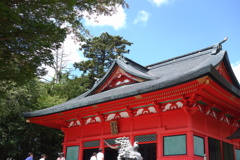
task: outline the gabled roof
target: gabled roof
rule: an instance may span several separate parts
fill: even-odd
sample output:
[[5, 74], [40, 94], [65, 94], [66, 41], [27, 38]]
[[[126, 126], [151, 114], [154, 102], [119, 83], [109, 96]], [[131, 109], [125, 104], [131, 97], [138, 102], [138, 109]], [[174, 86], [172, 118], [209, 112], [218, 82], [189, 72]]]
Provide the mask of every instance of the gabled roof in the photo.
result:
[[[75, 109], [106, 102], [128, 97], [159, 90], [176, 85], [187, 82], [191, 80], [196, 79], [202, 76], [209, 75], [219, 83], [227, 90], [231, 92], [236, 96], [240, 98], [240, 87], [238, 82], [232, 70], [227, 56], [227, 52], [223, 50], [221, 45], [224, 41], [217, 44], [191, 53], [180, 56], [144, 67], [133, 61], [125, 57], [121, 57], [115, 60], [109, 70], [104, 77], [97, 81], [95, 85], [92, 88], [92, 89], [77, 97], [64, 103], [48, 108], [31, 112], [27, 112], [22, 114], [25, 118], [35, 117], [53, 114]], [[107, 90], [102, 90], [98, 93], [95, 92], [102, 86], [107, 84], [106, 83], [114, 73], [116, 70], [116, 68], [121, 68], [125, 73], [138, 78], [142, 80], [138, 83], [134, 83], [128, 84], [118, 87]], [[221, 63], [224, 63], [227, 73], [230, 78], [230, 82], [227, 80], [214, 68]]]
[[105, 83], [115, 70], [118, 66], [119, 67], [127, 73], [135, 77], [137, 77], [143, 80], [143, 81], [148, 80], [152, 80], [157, 78], [147, 72], [150, 71], [145, 67], [144, 67], [129, 59], [125, 57], [122, 56], [115, 60], [114, 61], [113, 63], [106, 74], [100, 79], [96, 81], [94, 85], [90, 90], [83, 94], [78, 97], [78, 98], [82, 98], [91, 95], [99, 88]]

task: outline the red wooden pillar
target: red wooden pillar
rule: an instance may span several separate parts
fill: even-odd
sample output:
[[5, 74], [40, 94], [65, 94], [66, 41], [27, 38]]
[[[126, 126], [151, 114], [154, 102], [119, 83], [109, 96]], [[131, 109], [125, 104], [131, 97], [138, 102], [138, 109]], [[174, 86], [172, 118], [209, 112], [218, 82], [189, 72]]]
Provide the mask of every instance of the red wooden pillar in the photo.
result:
[[187, 129], [188, 127], [187, 136], [187, 154], [190, 158], [191, 156], [193, 160], [194, 156], [194, 137], [192, 129], [193, 129], [192, 118], [193, 113], [191, 108], [187, 105], [188, 106], [184, 106], [185, 111], [187, 118]]
[[103, 153], [104, 153], [104, 139], [102, 137], [100, 140], [100, 144], [99, 148], [101, 148]]
[[187, 155], [190, 157], [194, 158], [194, 143], [193, 132], [192, 131], [188, 131], [187, 134]]
[[[66, 128], [62, 127], [61, 130], [64, 134], [64, 138], [63, 142], [65, 142], [66, 140], [66, 135], [67, 131]], [[65, 157], [66, 155], [66, 145], [64, 143], [62, 144], [63, 146], [63, 151], [61, 152], [64, 152]]]
[[80, 138], [79, 147], [79, 151], [78, 160], [82, 160], [83, 158], [83, 147], [84, 145], [81, 139]]
[[162, 114], [160, 113], [162, 113], [160, 110], [158, 117], [159, 118], [158, 120], [158, 124], [157, 139], [157, 160], [159, 160], [163, 158], [163, 138], [162, 134], [164, 131], [164, 129], [162, 127]]
[[[209, 160], [209, 153], [208, 140], [208, 136], [205, 136], [204, 139], [204, 143], [206, 158], [206, 160]], [[208, 133], [207, 124], [206, 118], [204, 116], [203, 121], [204, 125], [204, 129], [205, 133]]]
[[208, 137], [206, 137], [208, 136], [204, 137], [205, 151], [206, 156], [206, 160], [209, 160], [209, 154], [208, 141]]
[[220, 146], [221, 156], [221, 160], [223, 160], [224, 156], [223, 149], [223, 144], [222, 143], [224, 142], [220, 141]]
[[129, 139], [132, 145], [133, 145], [133, 144], [135, 140], [134, 141], [134, 137], [132, 133], [132, 132], [134, 129], [134, 121], [133, 117], [130, 117], [131, 121], [130, 122], [130, 133], [129, 137], [130, 135]]
[[157, 159], [160, 160], [162, 157], [163, 159], [163, 137], [160, 132], [158, 133], [157, 134]]

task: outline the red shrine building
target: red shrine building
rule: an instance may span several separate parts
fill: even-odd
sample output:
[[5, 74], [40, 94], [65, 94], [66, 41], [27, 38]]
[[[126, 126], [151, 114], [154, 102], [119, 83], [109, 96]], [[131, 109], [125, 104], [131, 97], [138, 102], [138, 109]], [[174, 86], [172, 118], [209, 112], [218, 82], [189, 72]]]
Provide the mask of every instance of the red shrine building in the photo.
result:
[[64, 134], [63, 150], [67, 160], [89, 160], [93, 152], [98, 151], [98, 148], [102, 148], [106, 160], [116, 160], [118, 155], [117, 151], [108, 147], [105, 141], [114, 146], [116, 138], [123, 137], [129, 137], [132, 143], [137, 140], [139, 144], [139, 150], [144, 160], [240, 160], [240, 86], [232, 70], [228, 57], [227, 51], [221, 49], [223, 41], [215, 45], [190, 53], [147, 66], [143, 66], [123, 56], [115, 60], [104, 77], [98, 80], [90, 90], [79, 96], [64, 103], [48, 108], [31, 112], [22, 113], [28, 122], [62, 130]]

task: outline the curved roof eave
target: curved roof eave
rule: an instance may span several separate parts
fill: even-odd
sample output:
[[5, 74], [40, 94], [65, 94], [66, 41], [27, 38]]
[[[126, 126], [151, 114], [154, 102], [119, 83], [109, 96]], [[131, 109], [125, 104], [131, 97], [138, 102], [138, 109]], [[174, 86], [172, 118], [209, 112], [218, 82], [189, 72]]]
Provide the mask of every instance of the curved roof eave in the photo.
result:
[[210, 71], [210, 76], [218, 82], [218, 84], [219, 84], [227, 90], [234, 94], [235, 95], [240, 98], [240, 89], [235, 86], [228, 81], [222, 76], [221, 75], [213, 66]]
[[[150, 92], [170, 87], [191, 81], [207, 75], [213, 79], [217, 83], [230, 92], [236, 96], [240, 98], [240, 89], [239, 84], [233, 72], [230, 64], [228, 58], [226, 50], [221, 50], [221, 42], [217, 45], [200, 50], [201, 52], [194, 52], [187, 54], [183, 56], [177, 57], [179, 64], [182, 66], [187, 63], [191, 63], [185, 67], [180, 67], [179, 73], [177, 75], [174, 67], [165, 67], [172, 64], [168, 63], [176, 59], [172, 59], [158, 63], [157, 63], [148, 67], [144, 67], [135, 62], [131, 61], [130, 59], [121, 57], [121, 60], [118, 59], [114, 61], [107, 73], [100, 79], [96, 83], [90, 90], [75, 98], [64, 103], [48, 108], [31, 112], [26, 112], [21, 115], [26, 118], [43, 116], [62, 112], [75, 109], [106, 102], [133, 96]], [[135, 76], [148, 79], [149, 80], [139, 83], [135, 83], [111, 89], [106, 91], [91, 95], [96, 89], [104, 83], [118, 65], [120, 67], [125, 71]], [[228, 81], [214, 68], [223, 61], [225, 65], [233, 84]], [[159, 69], [164, 70], [160, 67], [164, 67], [169, 73], [169, 68], [172, 74], [160, 72], [158, 76], [154, 71], [157, 67], [159, 73]], [[201, 57], [201, 54], [205, 56], [192, 62], [192, 59], [188, 59], [185, 57], [194, 56]], [[184, 61], [184, 63], [179, 63]], [[200, 53], [203, 52], [205, 54]]]
[[[102, 103], [132, 96], [142, 94], [153, 91], [173, 86], [186, 82], [190, 81], [209, 74], [216, 78], [223, 85], [234, 93], [240, 97], [240, 91], [235, 88], [231, 87], [229, 82], [227, 82], [224, 78], [222, 79], [217, 78], [219, 73], [216, 70], [213, 66], [210, 65], [203, 68], [197, 70], [193, 72], [189, 72], [188, 74], [185, 74], [170, 80], [166, 78], [163, 82], [160, 79], [133, 84], [128, 86], [130, 89], [126, 88], [126, 86], [115, 88], [117, 89], [110, 90], [83, 98], [79, 99], [74, 99], [58, 105], [48, 108], [31, 112], [26, 112], [21, 115], [26, 118], [33, 117], [43, 116], [75, 109], [85, 107], [91, 105]], [[119, 94], [114, 94], [114, 93], [118, 93]]]
[[133, 63], [133, 62], [126, 58], [127, 60], [125, 63], [124, 60], [117, 59], [116, 61], [117, 63], [120, 67], [121, 68], [128, 73], [140, 78], [148, 80], [152, 80], [157, 78], [152, 75], [147, 74], [148, 69], [144, 67], [139, 65], [140, 64], [134, 63], [135, 66], [139, 66], [137, 67], [132, 66], [134, 65], [127, 65], [128, 61], [131, 63]]
[[225, 51], [226, 53], [224, 57], [224, 60], [223, 61], [226, 65], [225, 64], [226, 68], [226, 69], [231, 78], [232, 81], [235, 87], [238, 87], [236, 88], [240, 89], [240, 85], [233, 71], [230, 63], [229, 60], [228, 56], [227, 51]]

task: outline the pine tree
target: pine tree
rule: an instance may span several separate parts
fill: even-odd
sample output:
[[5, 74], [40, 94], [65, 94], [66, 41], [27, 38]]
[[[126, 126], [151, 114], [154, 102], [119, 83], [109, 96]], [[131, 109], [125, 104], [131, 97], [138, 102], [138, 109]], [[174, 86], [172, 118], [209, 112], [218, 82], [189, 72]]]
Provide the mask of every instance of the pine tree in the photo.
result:
[[114, 60], [115, 59], [119, 56], [123, 55], [121, 54], [129, 53], [129, 50], [126, 49], [127, 46], [132, 46], [130, 45], [134, 44], [124, 39], [120, 36], [113, 36], [105, 32], [106, 33], [102, 33], [99, 37], [94, 37], [87, 40], [85, 44], [81, 46], [81, 50], [83, 50], [84, 57], [88, 59], [89, 60], [83, 61], [78, 62], [80, 63], [75, 63], [74, 66], [76, 68], [83, 72], [83, 78], [84, 76], [88, 77], [92, 84], [91, 86], [94, 84], [95, 80], [104, 76], [107, 70], [111, 65]]

